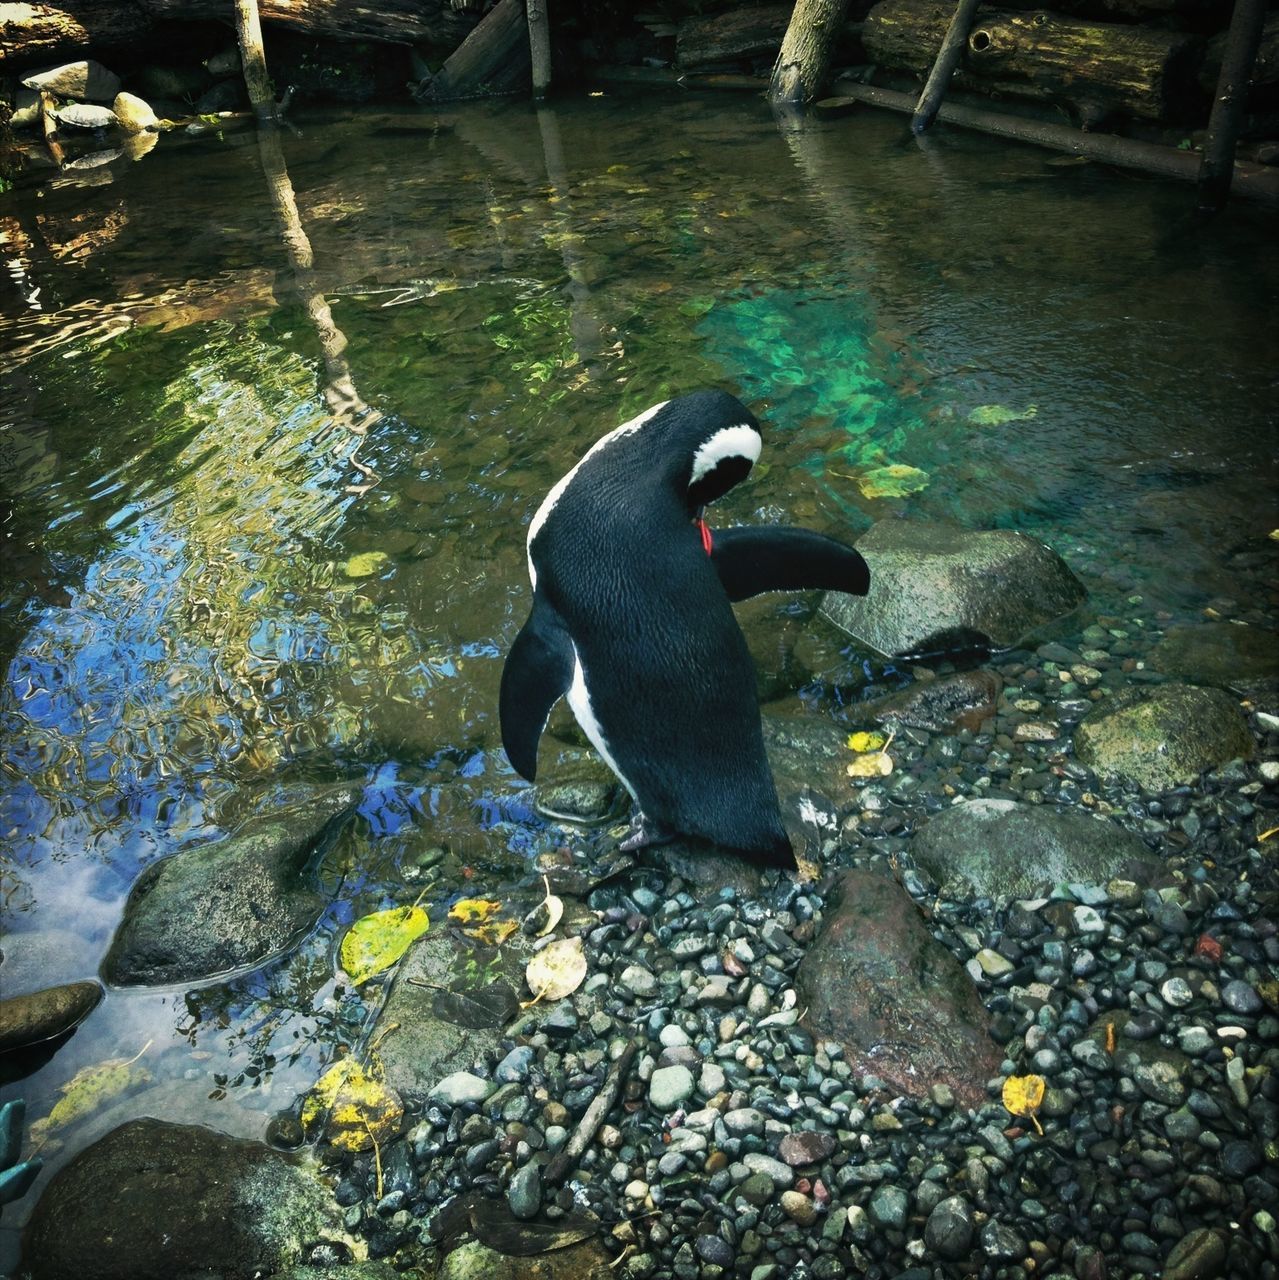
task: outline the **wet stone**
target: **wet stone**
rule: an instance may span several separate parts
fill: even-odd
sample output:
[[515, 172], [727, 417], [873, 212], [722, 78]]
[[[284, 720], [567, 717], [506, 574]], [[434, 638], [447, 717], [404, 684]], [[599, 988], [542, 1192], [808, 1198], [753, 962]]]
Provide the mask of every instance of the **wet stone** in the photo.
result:
[[695, 1089], [694, 1077], [688, 1067], [681, 1064], [655, 1069], [649, 1084], [649, 1103], [654, 1110], [663, 1114], [672, 1111], [691, 1096]]
[[795, 1167], [818, 1163], [828, 1158], [835, 1151], [837, 1144], [834, 1136], [828, 1133], [811, 1131], [801, 1131], [785, 1136], [779, 1145], [778, 1153], [782, 1160], [790, 1166]]
[[952, 1196], [940, 1201], [929, 1214], [925, 1226], [924, 1239], [928, 1248], [941, 1257], [949, 1259], [963, 1258], [969, 1251], [974, 1231], [971, 1207], [962, 1196]]
[[1227, 983], [1221, 993], [1222, 1003], [1233, 1012], [1245, 1015], [1260, 1013], [1264, 1006], [1261, 998], [1249, 983], [1236, 979]]
[[885, 1184], [881, 1186], [872, 1194], [868, 1209], [870, 1217], [879, 1227], [902, 1229], [906, 1225], [909, 1207], [908, 1193], [899, 1187]]

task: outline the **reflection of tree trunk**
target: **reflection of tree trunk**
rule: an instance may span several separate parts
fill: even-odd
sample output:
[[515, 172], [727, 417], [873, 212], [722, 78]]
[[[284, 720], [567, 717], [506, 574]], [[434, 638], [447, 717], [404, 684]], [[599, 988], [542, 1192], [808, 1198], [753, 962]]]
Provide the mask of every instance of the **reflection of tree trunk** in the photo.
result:
[[[601, 323], [595, 311], [590, 289], [584, 278], [585, 256], [581, 239], [574, 231], [566, 229], [561, 239], [561, 254], [568, 277], [567, 289], [570, 299], [570, 326], [578, 354], [590, 376], [594, 376], [603, 344]], [[557, 118], [552, 108], [543, 106], [536, 110], [548, 181], [559, 197], [566, 224], [572, 226], [572, 207], [569, 193], [570, 187]]]
[[314, 327], [322, 349], [327, 380], [322, 392], [335, 423], [355, 438], [347, 460], [366, 477], [366, 484], [348, 487], [348, 492], [363, 493], [377, 482], [377, 476], [354, 456], [369, 428], [381, 418], [380, 411], [372, 410], [357, 393], [345, 355], [348, 340], [334, 322], [330, 307], [316, 277], [312, 247], [304, 229], [285, 162], [279, 130], [272, 127], [259, 128], [259, 154], [273, 208], [278, 219], [286, 252], [293, 270], [293, 291], [304, 307]]

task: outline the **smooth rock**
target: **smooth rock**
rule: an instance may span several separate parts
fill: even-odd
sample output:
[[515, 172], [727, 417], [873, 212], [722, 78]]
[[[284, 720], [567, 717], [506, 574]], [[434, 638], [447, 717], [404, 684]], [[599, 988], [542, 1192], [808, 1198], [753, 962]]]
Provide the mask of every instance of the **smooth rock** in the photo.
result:
[[783, 1192], [780, 1197], [780, 1205], [784, 1213], [803, 1228], [809, 1226], [816, 1220], [817, 1210], [813, 1200], [808, 1196], [798, 1191], [788, 1190]]
[[680, 1063], [655, 1070], [649, 1083], [649, 1104], [657, 1112], [665, 1114], [673, 1110], [693, 1095], [695, 1088], [694, 1076], [689, 1068]]
[[428, 1094], [429, 1099], [451, 1107], [482, 1103], [496, 1090], [496, 1085], [469, 1072], [460, 1071], [443, 1078]]
[[1114, 775], [1155, 793], [1197, 780], [1199, 773], [1238, 757], [1249, 759], [1254, 751], [1253, 739], [1235, 698], [1221, 690], [1184, 685], [1166, 684], [1150, 689], [1125, 689], [1089, 713], [1076, 729], [1075, 745], [1078, 758], [1102, 775]]
[[1164, 1263], [1163, 1280], [1213, 1280], [1223, 1274], [1227, 1257], [1226, 1242], [1218, 1232], [1208, 1228], [1198, 1228], [1188, 1233], [1173, 1248]]
[[260, 965], [289, 948], [314, 925], [326, 903], [306, 872], [341, 824], [350, 816], [361, 791], [356, 785], [341, 784], [247, 822], [229, 837], [202, 844], [151, 864], [134, 883], [122, 919], [102, 967], [106, 982], [123, 986], [179, 984], [220, 976]]
[[870, 1198], [868, 1209], [871, 1220], [881, 1227], [900, 1229], [904, 1228], [908, 1219], [909, 1199], [907, 1192], [901, 1188], [891, 1184], [884, 1184], [877, 1188]]
[[[434, 1274], [435, 1280], [613, 1280], [617, 1273], [609, 1268], [613, 1256], [599, 1240], [592, 1239], [535, 1256], [508, 1256], [489, 1248], [477, 1241], [468, 1241], [450, 1252]], [[333, 1280], [343, 1277], [345, 1268], [332, 1271]]]
[[781, 1140], [778, 1147], [778, 1154], [785, 1163], [793, 1167], [799, 1167], [818, 1163], [829, 1158], [835, 1151], [837, 1144], [833, 1134], [817, 1131], [800, 1131], [788, 1135]]
[[120, 92], [113, 101], [112, 110], [125, 134], [134, 135], [156, 130], [160, 127], [160, 121], [150, 104], [140, 97], [126, 92]]
[[225, 1277], [267, 1276], [304, 1260], [304, 1251], [321, 1238], [341, 1240], [345, 1234], [329, 1189], [299, 1160], [258, 1143], [229, 1138], [206, 1129], [148, 1119], [128, 1122], [79, 1154], [52, 1179], [37, 1205], [24, 1238], [24, 1259], [32, 1280], [171, 1280], [178, 1276], [215, 1274]]
[[542, 1182], [540, 1168], [536, 1161], [530, 1160], [517, 1171], [512, 1178], [507, 1191], [507, 1200], [512, 1212], [517, 1219], [530, 1220], [536, 1217], [541, 1206], [542, 1192]]
[[955, 957], [933, 937], [910, 897], [890, 876], [872, 869], [844, 872], [836, 886], [820, 933], [799, 965], [795, 984], [807, 1011], [801, 1024], [819, 1041], [832, 1040], [842, 1045], [849, 1064], [878, 1076], [907, 1095], [926, 1097], [931, 1084], [944, 1083], [969, 1106], [984, 1102], [984, 1080], [998, 1073], [1000, 1058], [988, 1033], [988, 1019], [974, 986]]
[[0, 1053], [35, 1044], [61, 1035], [78, 1025], [99, 1003], [104, 992], [98, 982], [76, 982], [0, 1001]]
[[1225, 622], [1206, 621], [1201, 623], [1171, 626], [1151, 652], [1149, 663], [1161, 672], [1192, 681], [1231, 687], [1237, 683], [1279, 677], [1279, 634], [1261, 628]]
[[929, 1214], [925, 1225], [924, 1240], [929, 1249], [941, 1257], [949, 1259], [960, 1259], [968, 1253], [972, 1242], [974, 1227], [971, 1207], [963, 1196], [952, 1196], [940, 1201]]
[[893, 694], [859, 705], [858, 716], [862, 720], [868, 717], [880, 723], [909, 725], [935, 732], [947, 732], [962, 728], [976, 732], [984, 720], [994, 715], [1002, 683], [997, 675], [984, 670], [972, 670], [915, 683]]
[[79, 102], [111, 102], [120, 91], [120, 78], [100, 63], [91, 59], [69, 63], [25, 77], [21, 82], [25, 87], [38, 91], [43, 89], [63, 98], [74, 99]]
[[972, 799], [950, 807], [930, 819], [916, 834], [911, 845], [912, 856], [949, 897], [987, 896], [997, 898], [1028, 898], [1039, 888], [1063, 882], [1102, 884], [1115, 877], [1138, 878], [1148, 883], [1160, 865], [1138, 838], [1107, 819], [1071, 812], [1059, 813], [1044, 806], [1003, 799]]
[[1076, 608], [1087, 596], [1082, 585], [1058, 554], [1026, 535], [1008, 530], [970, 531], [949, 523], [888, 519], [877, 522], [856, 544], [870, 567], [870, 590], [864, 598], [831, 591], [823, 600], [821, 612], [842, 630], [888, 657], [946, 647], [945, 633], [961, 630], [978, 634], [996, 648], [1012, 646], [1029, 633]]

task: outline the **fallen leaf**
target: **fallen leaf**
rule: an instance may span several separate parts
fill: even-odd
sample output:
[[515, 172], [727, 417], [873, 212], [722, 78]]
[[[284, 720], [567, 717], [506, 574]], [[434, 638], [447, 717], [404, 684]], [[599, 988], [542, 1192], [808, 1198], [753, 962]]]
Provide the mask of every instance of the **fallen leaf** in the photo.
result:
[[551, 893], [548, 877], [544, 876], [544, 883], [546, 890], [546, 896], [543, 903], [547, 918], [546, 924], [536, 932], [535, 937], [541, 937], [550, 934], [557, 926], [562, 918], [564, 910], [564, 904], [560, 898]]
[[1037, 405], [1031, 404], [1019, 411], [1003, 405], [987, 404], [973, 408], [968, 415], [968, 423], [980, 426], [1001, 426], [1012, 422], [1028, 420], [1037, 416]]
[[496, 921], [461, 930], [466, 935], [490, 946], [499, 946], [507, 940], [519, 927], [515, 921]]
[[888, 749], [892, 742], [894, 734], [890, 734], [879, 750], [866, 752], [858, 756], [846, 766], [846, 774], [851, 778], [868, 778], [886, 776], [892, 773], [894, 766], [892, 759], [888, 754]]
[[867, 498], [902, 497], [918, 492], [927, 487], [930, 477], [926, 471], [897, 463], [867, 470], [856, 479], [862, 495]]
[[465, 1028], [477, 1030], [503, 1026], [514, 1017], [519, 1007], [518, 997], [508, 984], [499, 980], [486, 987], [472, 990], [438, 990], [432, 1002], [433, 1012], [443, 1019]]
[[543, 1000], [558, 1000], [572, 993], [585, 979], [588, 969], [581, 938], [571, 938], [553, 942], [532, 957], [526, 969], [526, 980], [534, 999], [521, 1005], [526, 1008]]
[[32, 1144], [39, 1147], [51, 1132], [64, 1127], [99, 1109], [109, 1101], [132, 1088], [153, 1080], [150, 1070], [134, 1065], [150, 1045], [149, 1041], [139, 1053], [128, 1059], [113, 1059], [84, 1067], [60, 1088], [61, 1096], [47, 1116], [30, 1124], [29, 1134]]
[[481, 923], [489, 919], [501, 909], [502, 904], [497, 901], [477, 898], [459, 900], [449, 909], [448, 918], [464, 925]]
[[375, 575], [391, 560], [388, 553], [381, 551], [370, 551], [353, 555], [346, 563], [344, 570], [347, 577], [354, 578], [361, 578]]
[[356, 986], [400, 960], [411, 944], [430, 928], [426, 910], [416, 905], [392, 908], [370, 914], [355, 922], [344, 937], [340, 949], [340, 963]]
[[300, 1117], [304, 1129], [310, 1132], [323, 1120], [327, 1139], [335, 1147], [354, 1152], [364, 1151], [397, 1135], [402, 1125], [404, 1110], [399, 1094], [381, 1081], [379, 1068], [366, 1068], [353, 1056], [338, 1062], [322, 1075], [305, 1099]]
[[1037, 1075], [1011, 1076], [1004, 1081], [1002, 1092], [1003, 1105], [1012, 1115], [1029, 1118], [1039, 1133], [1043, 1132], [1035, 1114], [1043, 1101], [1046, 1085], [1045, 1079]]
[[860, 731], [850, 734], [847, 740], [847, 746], [855, 752], [860, 753], [882, 750], [887, 742], [886, 735], [873, 731]]

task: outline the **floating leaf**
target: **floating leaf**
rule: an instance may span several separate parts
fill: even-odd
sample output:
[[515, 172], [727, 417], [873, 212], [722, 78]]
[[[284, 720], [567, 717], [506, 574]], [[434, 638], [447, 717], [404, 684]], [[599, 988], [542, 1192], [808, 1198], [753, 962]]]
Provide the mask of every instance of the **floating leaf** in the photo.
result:
[[882, 751], [887, 741], [886, 735], [873, 731], [861, 731], [850, 734], [847, 740], [847, 746], [855, 752], [860, 753], [871, 751]]
[[1039, 1133], [1043, 1132], [1035, 1114], [1042, 1103], [1045, 1092], [1046, 1083], [1043, 1077], [1037, 1075], [1009, 1076], [1003, 1084], [1002, 1095], [1003, 1106], [1014, 1116], [1029, 1118]]
[[891, 464], [866, 471], [857, 478], [858, 487], [865, 498], [904, 497], [926, 488], [929, 482], [929, 474], [917, 468], [899, 464]]
[[382, 551], [371, 551], [353, 555], [346, 563], [344, 571], [349, 578], [362, 578], [377, 574], [390, 560], [389, 554]]
[[572, 993], [586, 977], [588, 968], [581, 938], [573, 938], [553, 942], [533, 956], [526, 969], [526, 980], [535, 1000], [523, 1003], [522, 1007], [528, 1007], [544, 999], [558, 1000]]
[[324, 1073], [308, 1095], [303, 1105], [300, 1118], [304, 1129], [311, 1130], [327, 1115], [326, 1138], [336, 1147], [355, 1152], [366, 1150], [397, 1135], [401, 1127], [404, 1111], [403, 1104], [398, 1094], [380, 1079], [380, 1072], [365, 1068], [356, 1058], [348, 1057], [340, 1061]]
[[458, 900], [448, 912], [448, 919], [464, 925], [481, 923], [489, 919], [501, 909], [502, 904], [498, 901], [476, 898]]
[[132, 1088], [150, 1082], [153, 1077], [148, 1069], [134, 1065], [150, 1045], [151, 1041], [131, 1059], [113, 1059], [83, 1068], [61, 1088], [61, 1097], [46, 1117], [30, 1125], [30, 1137], [33, 1144], [39, 1147], [53, 1130], [62, 1128], [99, 1109], [112, 1099]]
[[515, 921], [496, 921], [463, 930], [466, 935], [490, 946], [499, 946], [503, 943], [517, 930], [518, 926]]
[[392, 965], [402, 957], [410, 945], [428, 929], [429, 921], [426, 911], [416, 904], [372, 913], [355, 922], [344, 937], [340, 949], [340, 959], [343, 967], [357, 985]]
[[1003, 405], [987, 404], [973, 408], [968, 415], [968, 422], [973, 425], [982, 426], [1001, 426], [1013, 422], [1033, 419], [1038, 411], [1037, 405], [1031, 404], [1019, 411]]
[[472, 990], [438, 990], [432, 1002], [433, 1012], [439, 1017], [456, 1025], [475, 1030], [500, 1027], [512, 1019], [518, 1010], [519, 1002], [515, 993], [506, 982], [498, 980], [486, 987]]
[[548, 877], [544, 876], [544, 883], [546, 890], [546, 896], [542, 905], [546, 918], [545, 924], [536, 932], [535, 937], [541, 937], [550, 934], [557, 926], [562, 918], [564, 910], [564, 904], [559, 897], [551, 893]]

